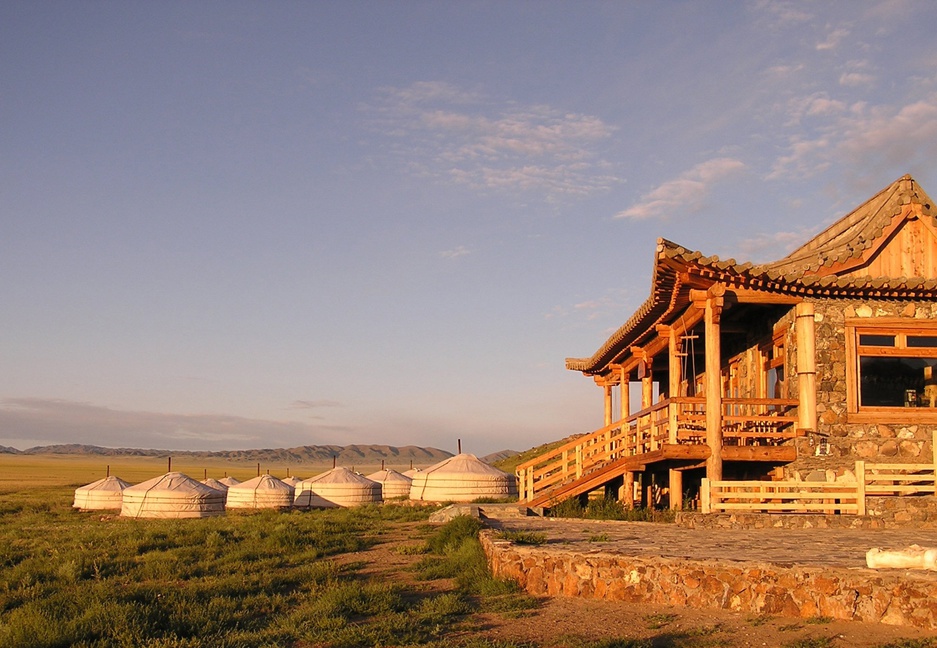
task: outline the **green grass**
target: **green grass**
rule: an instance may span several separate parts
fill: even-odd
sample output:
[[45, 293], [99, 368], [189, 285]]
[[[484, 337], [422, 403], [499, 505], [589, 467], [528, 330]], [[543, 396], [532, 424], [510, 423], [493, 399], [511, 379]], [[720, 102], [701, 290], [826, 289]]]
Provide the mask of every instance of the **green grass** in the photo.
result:
[[571, 498], [551, 505], [549, 509], [549, 516], [559, 518], [569, 518], [628, 521], [645, 521], [665, 523], [672, 523], [675, 518], [675, 512], [668, 510], [659, 510], [648, 508], [627, 508], [619, 501], [612, 499], [600, 499], [590, 500], [584, 508], [577, 498]]
[[402, 641], [418, 644], [436, 639], [443, 619], [465, 608], [455, 600], [411, 602], [412, 595], [396, 586], [358, 577], [358, 565], [339, 566], [332, 558], [365, 549], [377, 541], [383, 527], [389, 523], [425, 519], [429, 510], [403, 506], [377, 506], [284, 514], [265, 510], [256, 514], [189, 520], [135, 520], [70, 510], [71, 490], [58, 488], [6, 494], [0, 506], [0, 645], [10, 648], [68, 646], [101, 648], [131, 646], [262, 646], [327, 641], [330, 646], [378, 645]]
[[507, 530], [499, 533], [498, 538], [511, 541], [516, 544], [538, 546], [547, 543], [547, 537], [544, 533], [529, 531], [511, 531]]

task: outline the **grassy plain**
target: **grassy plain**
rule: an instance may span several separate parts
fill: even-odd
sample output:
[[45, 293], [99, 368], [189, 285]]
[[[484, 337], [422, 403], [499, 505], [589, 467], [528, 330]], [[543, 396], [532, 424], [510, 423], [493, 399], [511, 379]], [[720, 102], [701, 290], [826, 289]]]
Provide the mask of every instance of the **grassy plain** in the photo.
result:
[[[0, 493], [21, 489], [26, 484], [41, 486], [69, 486], [73, 488], [93, 482], [106, 476], [108, 472], [130, 483], [138, 483], [166, 473], [169, 466], [169, 457], [161, 457], [62, 455], [24, 455], [0, 454]], [[236, 462], [220, 458], [206, 458], [181, 456], [172, 458], [171, 466], [173, 471], [183, 472], [193, 478], [201, 480], [206, 476], [216, 478], [231, 476], [243, 481], [258, 476], [258, 462]], [[333, 468], [331, 462], [319, 464], [260, 465], [260, 471], [281, 478], [291, 475], [303, 478], [308, 478]], [[353, 468], [367, 475], [381, 469], [380, 463], [367, 463]], [[409, 469], [409, 464], [385, 467], [402, 471]]]

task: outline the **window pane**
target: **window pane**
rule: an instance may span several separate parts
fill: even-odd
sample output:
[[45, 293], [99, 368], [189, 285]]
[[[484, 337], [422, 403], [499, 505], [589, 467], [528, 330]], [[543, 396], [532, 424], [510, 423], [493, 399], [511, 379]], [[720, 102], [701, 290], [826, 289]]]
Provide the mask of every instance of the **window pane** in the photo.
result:
[[937, 389], [934, 379], [935, 373], [927, 359], [904, 357], [896, 358], [860, 357], [860, 406], [877, 406], [904, 407], [907, 399], [913, 407], [930, 403], [924, 393], [926, 383], [934, 383], [927, 392]]
[[860, 334], [859, 339], [860, 345], [865, 346], [891, 347], [895, 346], [895, 335], [865, 334]]
[[937, 348], [937, 336], [913, 336], [909, 335], [907, 338], [907, 347], [928, 348]]

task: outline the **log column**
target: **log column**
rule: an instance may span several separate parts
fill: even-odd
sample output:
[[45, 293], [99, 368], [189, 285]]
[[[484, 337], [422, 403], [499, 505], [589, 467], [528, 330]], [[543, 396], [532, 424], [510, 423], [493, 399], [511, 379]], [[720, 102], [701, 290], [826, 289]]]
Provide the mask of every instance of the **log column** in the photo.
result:
[[620, 389], [620, 417], [623, 422], [627, 419], [630, 414], [630, 374], [621, 366], [619, 379]]
[[612, 384], [607, 382], [604, 386], [604, 400], [605, 404], [604, 413], [604, 426], [606, 427], [612, 424], [613, 399], [612, 401]]
[[712, 481], [720, 481], [723, 477], [722, 449], [723, 443], [723, 427], [721, 363], [720, 323], [724, 302], [725, 287], [721, 284], [714, 284], [706, 291], [691, 291], [691, 299], [700, 304], [704, 310], [705, 344], [705, 366], [706, 378], [705, 383], [707, 443], [711, 453], [706, 464], [706, 477]]
[[801, 430], [816, 430], [817, 426], [816, 357], [816, 348], [814, 304], [805, 302], [797, 303], [795, 311], [796, 319], [795, 327], [798, 386], [799, 405], [798, 410], [798, 425]]

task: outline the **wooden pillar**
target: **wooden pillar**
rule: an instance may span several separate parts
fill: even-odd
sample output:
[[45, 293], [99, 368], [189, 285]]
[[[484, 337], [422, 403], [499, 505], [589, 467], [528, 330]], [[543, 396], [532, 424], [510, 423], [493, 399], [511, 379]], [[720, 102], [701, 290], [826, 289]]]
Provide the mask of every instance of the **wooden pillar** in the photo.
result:
[[622, 421], [626, 420], [630, 414], [630, 374], [621, 367], [619, 380], [620, 388], [620, 417]]
[[605, 404], [604, 413], [604, 426], [609, 426], [612, 422], [612, 411], [613, 407], [612, 396], [612, 386], [609, 382], [604, 385], [604, 400]]
[[672, 444], [678, 443], [677, 433], [678, 429], [678, 404], [672, 401], [679, 396], [682, 379], [682, 372], [679, 343], [679, 335], [675, 329], [670, 328], [668, 332], [669, 336], [669, 391], [668, 396], [671, 402], [668, 408], [668, 442]]
[[623, 482], [621, 494], [619, 499], [626, 508], [634, 508], [634, 482], [635, 484], [634, 473], [631, 471], [626, 471], [623, 475]]
[[671, 469], [669, 472], [669, 504], [671, 510], [681, 510], [683, 507], [683, 472], [678, 470]]
[[706, 465], [706, 477], [713, 481], [721, 481], [723, 477], [722, 452], [723, 440], [723, 426], [721, 365], [720, 323], [725, 288], [722, 284], [714, 284], [706, 291], [691, 290], [691, 299], [700, 302], [704, 310], [705, 346], [705, 368], [706, 376], [705, 385], [707, 446], [711, 449]]
[[795, 312], [796, 317], [795, 330], [797, 353], [798, 395], [799, 399], [798, 414], [798, 425], [801, 430], [817, 430], [816, 353], [815, 322], [813, 303], [801, 302], [796, 305]]
[[642, 398], [641, 409], [645, 409], [651, 407], [653, 404], [653, 377], [650, 362], [646, 361], [643, 365], [644, 369], [643, 376], [641, 379], [642, 387]]

